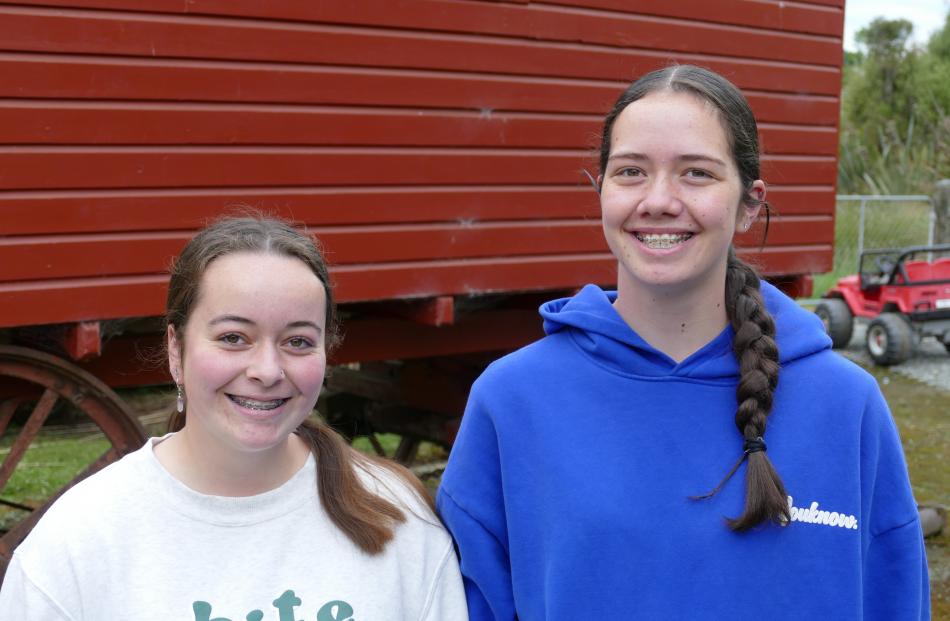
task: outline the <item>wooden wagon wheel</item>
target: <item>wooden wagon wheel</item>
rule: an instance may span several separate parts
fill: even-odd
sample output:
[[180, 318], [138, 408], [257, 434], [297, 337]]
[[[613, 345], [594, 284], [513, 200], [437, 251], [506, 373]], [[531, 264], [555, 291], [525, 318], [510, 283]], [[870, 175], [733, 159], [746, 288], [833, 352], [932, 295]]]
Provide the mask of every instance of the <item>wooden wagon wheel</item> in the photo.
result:
[[402, 427], [399, 423], [402, 408], [385, 408], [365, 398], [350, 394], [336, 395], [322, 397], [320, 408], [324, 419], [331, 427], [355, 445], [359, 445], [362, 438], [368, 442], [364, 449], [383, 457], [393, 459], [407, 466], [411, 465], [416, 457], [420, 446], [424, 440], [431, 440], [432, 436], [419, 429], [410, 431]]
[[[15, 549], [26, 536], [49, 506], [63, 493], [73, 485], [129, 452], [141, 447], [146, 439], [145, 431], [124, 403], [109, 387], [87, 372], [66, 361], [51, 355], [22, 347], [0, 346], [0, 384], [17, 395], [0, 401], [0, 440], [5, 435], [18, 408], [32, 406], [28, 417], [16, 436], [0, 466], [0, 506], [26, 512], [26, 516], [0, 532], [0, 581]], [[53, 407], [66, 407], [86, 416], [104, 435], [112, 446], [75, 476], [68, 483], [49, 497], [33, 506], [3, 499], [3, 491], [32, 443], [36, 440]]]

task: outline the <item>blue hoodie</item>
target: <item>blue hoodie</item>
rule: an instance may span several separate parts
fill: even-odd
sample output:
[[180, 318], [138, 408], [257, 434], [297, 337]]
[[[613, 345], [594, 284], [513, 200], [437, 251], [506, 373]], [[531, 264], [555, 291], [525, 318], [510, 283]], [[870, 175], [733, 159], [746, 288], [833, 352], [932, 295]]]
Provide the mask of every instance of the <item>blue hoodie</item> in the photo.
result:
[[574, 297], [547, 303], [541, 309], [547, 337], [493, 363], [474, 384], [461, 428], [439, 491], [438, 507], [458, 546], [472, 620], [764, 619], [880, 619], [889, 621], [930, 618], [927, 568], [919, 520], [896, 428], [874, 378], [833, 352], [819, 320], [765, 282], [762, 293], [776, 324], [782, 368], [765, 437], [769, 455], [788, 491], [793, 521], [786, 527], [768, 524], [744, 533], [730, 532], [722, 518], [740, 516], [744, 501], [745, 464], [716, 496], [702, 501], [688, 498], [712, 490], [742, 453], [742, 438], [734, 423], [738, 366], [731, 348], [733, 332], [730, 327], [680, 364], [643, 341], [610, 306], [616, 295], [589, 285]]

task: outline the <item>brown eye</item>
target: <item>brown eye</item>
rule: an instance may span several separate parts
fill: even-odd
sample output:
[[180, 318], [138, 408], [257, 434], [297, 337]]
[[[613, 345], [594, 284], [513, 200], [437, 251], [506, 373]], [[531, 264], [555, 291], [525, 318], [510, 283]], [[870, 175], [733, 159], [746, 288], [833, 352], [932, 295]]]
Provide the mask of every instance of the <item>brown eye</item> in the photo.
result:
[[233, 333], [229, 333], [221, 336], [219, 340], [229, 345], [235, 345], [240, 344], [243, 340], [240, 335]]
[[628, 167], [618, 170], [617, 173], [618, 175], [624, 177], [636, 177], [642, 175], [642, 170], [634, 167]]
[[304, 349], [308, 348], [313, 347], [313, 343], [308, 339], [301, 337], [294, 337], [288, 340], [288, 344], [295, 349]]

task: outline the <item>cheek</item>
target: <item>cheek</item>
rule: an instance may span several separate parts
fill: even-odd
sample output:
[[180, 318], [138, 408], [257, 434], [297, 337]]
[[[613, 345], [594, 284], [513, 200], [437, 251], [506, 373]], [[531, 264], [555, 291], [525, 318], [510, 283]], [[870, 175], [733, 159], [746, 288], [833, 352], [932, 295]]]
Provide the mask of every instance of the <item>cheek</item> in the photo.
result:
[[605, 191], [601, 198], [601, 215], [603, 226], [610, 228], [616, 228], [623, 224], [629, 215], [629, 209], [625, 206], [626, 204], [617, 193]]
[[185, 375], [191, 389], [199, 388], [213, 391], [225, 385], [232, 380], [242, 371], [242, 365], [238, 356], [227, 355], [222, 352], [199, 348], [194, 348], [186, 353]]
[[324, 354], [314, 355], [315, 356], [295, 360], [288, 364], [287, 370], [292, 376], [297, 387], [302, 393], [309, 394], [315, 394], [320, 392], [326, 371], [326, 359]]
[[707, 228], [725, 231], [727, 232], [735, 230], [737, 222], [739, 222], [742, 214], [735, 208], [724, 206], [729, 204], [726, 200], [718, 201], [701, 204], [694, 204], [692, 210], [696, 219], [704, 223]]

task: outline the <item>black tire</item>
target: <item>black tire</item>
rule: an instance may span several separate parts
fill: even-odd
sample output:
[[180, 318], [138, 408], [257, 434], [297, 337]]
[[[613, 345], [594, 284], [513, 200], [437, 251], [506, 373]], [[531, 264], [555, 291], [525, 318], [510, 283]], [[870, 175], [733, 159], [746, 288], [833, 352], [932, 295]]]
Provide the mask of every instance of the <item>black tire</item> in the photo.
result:
[[883, 313], [873, 320], [868, 325], [866, 342], [869, 355], [876, 364], [886, 366], [903, 363], [914, 354], [914, 333], [908, 321], [899, 313]]
[[845, 301], [838, 298], [827, 298], [818, 303], [815, 310], [825, 327], [826, 331], [832, 340], [832, 346], [836, 349], [845, 347], [850, 343], [853, 332], [853, 314]]

